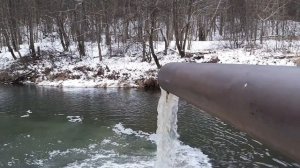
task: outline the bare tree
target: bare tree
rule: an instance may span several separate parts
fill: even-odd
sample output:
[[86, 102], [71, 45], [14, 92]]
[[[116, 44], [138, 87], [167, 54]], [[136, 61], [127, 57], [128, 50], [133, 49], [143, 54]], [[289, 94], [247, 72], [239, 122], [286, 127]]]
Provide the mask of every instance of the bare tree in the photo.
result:
[[213, 39], [217, 32], [224, 40], [229, 40], [234, 48], [242, 47], [244, 44], [255, 43], [258, 39], [262, 44], [268, 36], [275, 35], [277, 40], [289, 38], [292, 35], [296, 36], [290, 21], [300, 22], [300, 3], [296, 0], [184, 0], [165, 0], [167, 1], [151, 0], [54, 0], [50, 1], [46, 0], [0, 0], [1, 14], [1, 45], [6, 46], [16, 59], [21, 56], [20, 51], [20, 44], [24, 41], [28, 41], [29, 45], [29, 50], [32, 57], [36, 58], [38, 55], [36, 43], [41, 37], [41, 33], [46, 38], [55, 31], [58, 37], [51, 35], [51, 39], [58, 38], [64, 51], [68, 52], [72, 43], [77, 44], [77, 49], [81, 58], [86, 55], [86, 42], [93, 42], [97, 43], [99, 54], [99, 60], [102, 61], [101, 44], [104, 43], [109, 50], [108, 55], [112, 56], [115, 45], [124, 47], [135, 42], [143, 47], [142, 55], [144, 61], [148, 58], [148, 50], [158, 67], [160, 66], [155, 51], [155, 41], [164, 41], [164, 54], [167, 54], [170, 42], [175, 39], [175, 44], [180, 56], [185, 57], [186, 49], [189, 49], [193, 40], [197, 40], [201, 41]]

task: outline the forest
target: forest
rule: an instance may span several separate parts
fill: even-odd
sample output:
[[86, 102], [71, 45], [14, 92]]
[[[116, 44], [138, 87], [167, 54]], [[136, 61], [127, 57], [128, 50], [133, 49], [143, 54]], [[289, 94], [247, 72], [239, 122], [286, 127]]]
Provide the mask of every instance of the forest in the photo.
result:
[[[47, 39], [58, 42], [62, 49], [61, 54], [76, 50], [79, 59], [86, 58], [89, 52], [88, 44], [96, 44], [97, 52], [98, 61], [103, 61], [103, 56], [112, 57], [121, 57], [132, 45], [140, 47], [141, 61], [149, 62], [154, 61], [157, 68], [161, 68], [156, 48], [159, 41], [164, 47], [163, 54], [168, 55], [170, 51], [170, 44], [174, 41], [174, 49], [180, 58], [191, 57], [187, 50], [191, 49], [192, 43], [196, 41], [228, 41], [226, 48], [234, 49], [241, 48], [255, 48], [266, 41], [271, 40], [286, 42], [299, 41], [300, 2], [296, 0], [50, 0], [0, 0], [0, 31], [0, 48], [9, 52], [14, 61], [27, 56], [36, 60], [47, 53], [38, 44]], [[24, 55], [20, 50], [22, 44], [26, 44], [28, 52]], [[285, 46], [276, 46], [276, 50], [282, 50]]]

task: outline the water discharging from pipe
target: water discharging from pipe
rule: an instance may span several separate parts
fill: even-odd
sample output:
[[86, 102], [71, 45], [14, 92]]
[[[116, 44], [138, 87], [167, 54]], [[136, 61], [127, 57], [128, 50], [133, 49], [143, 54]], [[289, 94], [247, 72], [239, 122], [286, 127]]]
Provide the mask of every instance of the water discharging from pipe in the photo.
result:
[[209, 168], [213, 166], [209, 162], [209, 158], [205, 155], [199, 149], [190, 147], [190, 146], [184, 144], [178, 140], [179, 135], [177, 132], [177, 120], [178, 104], [179, 98], [176, 96], [161, 89], [161, 96], [159, 100], [157, 110], [158, 111], [156, 136], [157, 152], [156, 157], [155, 168], [183, 168], [198, 167]]
[[171, 93], [167, 93], [165, 90], [161, 89], [161, 96], [159, 100], [157, 111], [158, 111], [157, 126], [157, 132], [156, 132], [158, 137], [157, 144], [157, 160], [155, 166], [157, 168], [165, 168], [174, 167], [175, 160], [176, 154], [176, 146], [179, 145], [179, 141], [177, 139], [179, 136], [177, 132], [177, 120], [178, 102], [179, 98]]

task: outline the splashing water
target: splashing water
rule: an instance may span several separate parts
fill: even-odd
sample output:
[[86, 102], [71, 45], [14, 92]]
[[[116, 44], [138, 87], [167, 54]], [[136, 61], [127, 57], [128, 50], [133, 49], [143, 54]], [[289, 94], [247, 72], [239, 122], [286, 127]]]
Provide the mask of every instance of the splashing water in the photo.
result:
[[177, 120], [178, 102], [179, 98], [176, 96], [172, 94], [166, 92], [165, 90], [161, 89], [161, 96], [159, 100], [157, 111], [158, 111], [157, 130], [157, 134], [158, 138], [157, 143], [157, 161], [155, 165], [156, 168], [162, 167], [166, 168], [170, 167], [174, 167], [175, 160], [176, 154], [176, 146], [180, 143], [176, 140], [179, 136], [177, 132]]

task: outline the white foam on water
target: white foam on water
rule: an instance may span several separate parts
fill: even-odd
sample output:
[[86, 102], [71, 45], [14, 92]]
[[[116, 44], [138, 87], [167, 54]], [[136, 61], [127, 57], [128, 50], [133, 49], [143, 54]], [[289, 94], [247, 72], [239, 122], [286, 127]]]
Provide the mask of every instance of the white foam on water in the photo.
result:
[[69, 122], [75, 122], [73, 123], [82, 122], [83, 119], [79, 116], [68, 116], [65, 118], [67, 118]]
[[32, 114], [32, 111], [31, 110], [27, 110], [26, 113], [31, 114]]
[[116, 124], [112, 130], [116, 133], [120, 135], [122, 134], [131, 135], [135, 135], [135, 136], [143, 138], [148, 136], [151, 135], [142, 131], [135, 131], [130, 128], [126, 128], [121, 124], [123, 123], [119, 123], [117, 124]]
[[105, 145], [110, 143], [112, 141], [108, 139], [104, 139], [103, 141], [102, 139], [101, 145]]
[[[120, 155], [111, 151], [104, 151], [103, 154], [98, 154], [91, 156], [91, 157], [80, 162], [76, 161], [76, 162], [68, 164], [65, 168], [78, 168], [89, 167], [108, 168], [150, 168], [153, 164], [153, 160], [147, 161], [147, 159], [143, 157], [135, 156]], [[121, 160], [123, 161], [118, 161]]]
[[19, 116], [22, 118], [27, 118], [31, 115], [27, 114], [25, 115]]
[[[147, 151], [141, 150], [141, 151], [132, 153], [131, 148], [129, 144], [133, 145], [136, 143], [157, 144], [161, 137], [157, 134], [151, 134], [146, 132], [133, 130], [133, 129], [124, 127], [121, 122], [111, 128], [115, 135], [107, 137], [95, 144], [91, 144], [84, 148], [73, 148], [65, 150], [55, 150], [48, 152], [49, 157], [45, 159], [36, 158], [35, 160], [29, 160], [28, 163], [33, 166], [48, 167], [54, 166], [63, 160], [63, 166], [58, 166], [56, 167], [75, 168], [85, 168], [89, 167], [106, 168], [152, 168], [157, 166], [157, 159], [155, 153], [152, 149]], [[200, 149], [194, 148], [184, 144], [177, 139], [174, 148], [174, 156], [172, 164], [173, 168], [208, 168], [212, 167], [207, 156], [202, 153]], [[136, 142], [128, 141], [123, 141], [130, 137], [131, 138], [135, 138]], [[75, 159], [79, 157], [83, 159]]]
[[52, 151], [48, 153], [49, 155], [49, 159], [53, 159], [54, 158], [63, 156], [74, 153], [81, 153], [85, 154], [87, 151], [84, 149], [75, 148], [71, 149], [68, 149], [64, 151], [56, 150]]
[[29, 115], [33, 113], [32, 112], [31, 110], [27, 110], [25, 115], [19, 116], [22, 118], [27, 118], [31, 116]]

